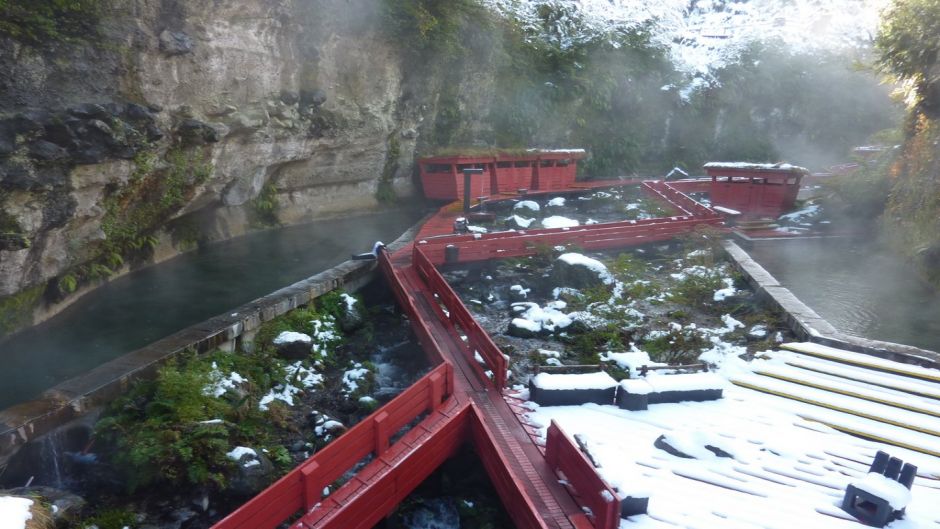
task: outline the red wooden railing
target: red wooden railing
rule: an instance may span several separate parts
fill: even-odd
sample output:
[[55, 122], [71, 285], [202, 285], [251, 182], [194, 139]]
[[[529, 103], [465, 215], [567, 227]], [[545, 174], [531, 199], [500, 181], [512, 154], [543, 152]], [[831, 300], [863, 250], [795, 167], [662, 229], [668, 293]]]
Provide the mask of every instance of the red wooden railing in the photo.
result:
[[670, 239], [704, 225], [714, 225], [720, 223], [720, 218], [702, 219], [682, 216], [669, 219], [657, 219], [649, 221], [624, 222], [601, 226], [575, 227], [565, 230], [535, 230], [513, 233], [510, 237], [451, 238], [418, 245], [425, 256], [435, 265], [445, 263], [445, 245], [452, 245], [458, 247], [458, 262], [467, 262], [535, 255], [540, 248], [571, 244], [585, 250], [597, 250]]
[[440, 365], [394, 399], [360, 422], [338, 438], [234, 512], [216, 524], [212, 529], [273, 529], [302, 509], [308, 511], [322, 500], [324, 488], [343, 476], [351, 468], [371, 454], [379, 458], [389, 447], [390, 437], [422, 414], [436, 410], [454, 390], [453, 368], [447, 363]]
[[642, 186], [648, 192], [659, 197], [686, 215], [693, 215], [699, 218], [721, 217], [713, 209], [693, 199], [686, 194], [667, 182], [661, 181], [643, 181]]
[[[477, 322], [458, 296], [424, 253], [419, 246], [415, 244], [413, 252], [413, 265], [437, 299], [447, 310], [446, 316], [453, 325], [459, 328], [467, 338], [463, 352], [467, 357], [469, 365], [473, 366], [482, 381], [493, 385], [499, 392], [505, 386], [509, 362], [499, 348]], [[473, 353], [478, 353], [487, 369], [493, 374], [491, 381]]]
[[440, 346], [434, 339], [428, 323], [420, 315], [411, 296], [406, 293], [404, 286], [393, 270], [388, 251], [381, 251], [379, 258], [379, 264], [387, 283], [391, 288], [400, 308], [408, 315], [411, 325], [422, 348], [432, 364], [436, 365], [445, 362], [440, 350]]
[[471, 415], [469, 402], [453, 406], [449, 416], [442, 417], [425, 432], [416, 431], [423, 423], [403, 437], [404, 450], [398, 450], [397, 446], [390, 449], [389, 453], [402, 452], [391, 456], [389, 471], [376, 474], [371, 473], [369, 467], [364, 468], [352, 481], [357, 481], [341, 488], [324, 501], [329, 504], [336, 500], [340, 508], [321, 507], [292, 525], [290, 529], [371, 529], [386, 516], [446, 460], [456, 454], [468, 437], [469, 419]]
[[551, 468], [562, 475], [564, 479], [583, 505], [590, 508], [595, 529], [614, 529], [618, 527], [620, 518], [620, 506], [616, 492], [599, 476], [593, 465], [588, 459], [553, 420], [548, 429], [547, 434], [545, 458]]
[[495, 440], [495, 436], [488, 423], [489, 421], [484, 412], [475, 405], [472, 405], [474, 413], [470, 422], [470, 434], [482, 464], [495, 488], [499, 491], [502, 504], [510, 514], [518, 529], [547, 529], [547, 525], [530, 499], [524, 492], [525, 488], [513, 475], [511, 470], [512, 464], [501, 451]]

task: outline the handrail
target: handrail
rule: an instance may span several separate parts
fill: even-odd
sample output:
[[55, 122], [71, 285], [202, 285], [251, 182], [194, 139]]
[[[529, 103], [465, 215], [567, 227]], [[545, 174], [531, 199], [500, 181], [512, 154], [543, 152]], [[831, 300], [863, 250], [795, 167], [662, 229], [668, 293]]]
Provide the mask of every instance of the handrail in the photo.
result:
[[545, 458], [551, 469], [561, 473], [582, 504], [590, 510], [595, 529], [614, 529], [619, 526], [620, 515], [619, 500], [615, 490], [600, 477], [593, 465], [557, 424], [553, 419], [547, 431]]
[[402, 428], [424, 413], [436, 411], [454, 390], [453, 366], [445, 362], [434, 369], [391, 401], [361, 421], [279, 480], [213, 526], [213, 529], [274, 529], [302, 509], [308, 511], [322, 501], [324, 489], [342, 476], [352, 467], [371, 454], [378, 458], [390, 448], [390, 438]]
[[[470, 364], [474, 366], [483, 382], [490, 383], [500, 392], [505, 386], [508, 368], [508, 361], [500, 349], [482, 328], [421, 248], [415, 244], [413, 252], [413, 265], [440, 302], [447, 310], [447, 317], [451, 324], [460, 327], [467, 339], [466, 346], [463, 350]], [[492, 375], [492, 382], [477, 361], [474, 353], [478, 353]]]
[[465, 262], [526, 256], [538, 253], [540, 247], [570, 244], [575, 244], [586, 250], [598, 250], [633, 244], [671, 239], [680, 234], [688, 232], [700, 226], [720, 223], [720, 218], [702, 219], [694, 217], [675, 217], [675, 220], [633, 225], [601, 226], [589, 226], [590, 229], [572, 228], [567, 231], [550, 232], [534, 231], [503, 238], [457, 239], [450, 239], [447, 244], [418, 244], [423, 254], [435, 265], [445, 263], [445, 246], [452, 245], [457, 248], [457, 262]]

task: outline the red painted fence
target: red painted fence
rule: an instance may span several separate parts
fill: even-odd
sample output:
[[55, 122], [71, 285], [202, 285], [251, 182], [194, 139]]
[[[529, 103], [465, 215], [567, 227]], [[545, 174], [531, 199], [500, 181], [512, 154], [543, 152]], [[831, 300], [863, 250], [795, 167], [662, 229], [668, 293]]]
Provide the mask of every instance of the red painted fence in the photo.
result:
[[212, 529], [273, 529], [301, 510], [308, 511], [323, 500], [323, 489], [340, 478], [355, 465], [371, 454], [380, 457], [389, 447], [390, 437], [422, 414], [436, 410], [453, 391], [454, 383], [452, 366], [443, 363], [394, 399], [366, 418], [237, 510], [215, 525]]
[[674, 185], [668, 182], [660, 181], [644, 181], [642, 185], [645, 191], [660, 198], [679, 210], [685, 215], [693, 215], [700, 219], [715, 218], [721, 218], [719, 214], [709, 207], [704, 205], [693, 199], [683, 192], [678, 189], [678, 185]]
[[590, 509], [595, 529], [614, 529], [618, 527], [620, 518], [620, 506], [616, 493], [597, 473], [592, 464], [553, 420], [548, 428], [545, 457], [550, 467], [562, 476], [578, 498], [580, 503]]
[[[502, 352], [477, 322], [457, 295], [418, 245], [414, 245], [412, 264], [441, 304], [447, 309], [447, 317], [453, 325], [459, 328], [467, 338], [464, 353], [482, 381], [492, 384], [499, 392], [505, 386], [508, 368], [508, 361]], [[476, 359], [474, 353], [478, 353], [486, 367], [492, 374], [492, 381], [486, 374], [484, 369]]]
[[669, 219], [651, 219], [647, 221], [635, 221], [559, 229], [516, 232], [512, 236], [469, 238], [452, 238], [418, 245], [425, 256], [435, 265], [445, 263], [445, 243], [458, 247], [459, 263], [535, 255], [541, 248], [571, 244], [585, 250], [598, 250], [673, 239], [678, 235], [690, 232], [699, 226], [716, 225], [721, 219], [701, 219], [693, 217], [673, 217]]

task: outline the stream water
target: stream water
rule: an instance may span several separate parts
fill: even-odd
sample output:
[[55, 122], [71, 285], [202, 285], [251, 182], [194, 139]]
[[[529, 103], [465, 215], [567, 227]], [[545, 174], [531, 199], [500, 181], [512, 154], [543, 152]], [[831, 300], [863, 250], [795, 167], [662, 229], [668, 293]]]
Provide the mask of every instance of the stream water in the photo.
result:
[[392, 241], [419, 219], [422, 212], [414, 210], [394, 210], [375, 214], [329, 220], [257, 233], [207, 246], [198, 250], [132, 273], [101, 286], [49, 321], [17, 334], [0, 344], [0, 409], [32, 398], [54, 385], [125, 353], [331, 267], [349, 258], [350, 254], [368, 251], [376, 240]]
[[940, 352], [940, 295], [926, 283], [920, 280], [909, 264], [874, 238], [853, 238], [849, 239], [818, 239], [757, 242], [748, 252], [784, 286], [840, 331], [865, 338], [895, 342]]

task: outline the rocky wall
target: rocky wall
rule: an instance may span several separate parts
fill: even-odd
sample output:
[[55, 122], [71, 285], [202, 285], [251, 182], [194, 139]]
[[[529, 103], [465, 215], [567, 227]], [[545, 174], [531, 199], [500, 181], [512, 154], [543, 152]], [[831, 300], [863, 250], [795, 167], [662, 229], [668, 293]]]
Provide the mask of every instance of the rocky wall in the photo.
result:
[[[461, 84], [459, 71], [436, 78], [385, 31], [384, 3], [367, 0], [255, 0], [200, 2], [169, 0], [134, 0], [114, 3], [97, 24], [100, 33], [79, 40], [27, 44], [0, 35], [0, 99], [0, 338], [56, 312], [86, 290], [132, 268], [171, 257], [202, 242], [238, 236], [254, 229], [304, 222], [349, 211], [381, 207], [389, 188], [401, 199], [414, 196], [412, 173], [415, 148], [433, 130], [440, 82]], [[480, 75], [466, 91], [476, 104], [486, 98], [486, 84]]]

